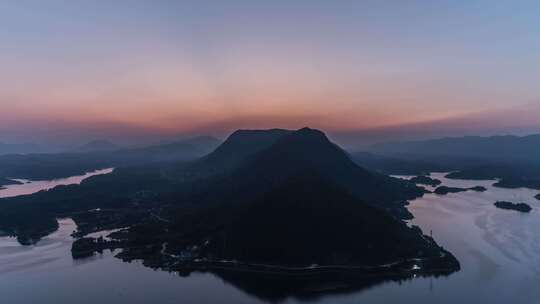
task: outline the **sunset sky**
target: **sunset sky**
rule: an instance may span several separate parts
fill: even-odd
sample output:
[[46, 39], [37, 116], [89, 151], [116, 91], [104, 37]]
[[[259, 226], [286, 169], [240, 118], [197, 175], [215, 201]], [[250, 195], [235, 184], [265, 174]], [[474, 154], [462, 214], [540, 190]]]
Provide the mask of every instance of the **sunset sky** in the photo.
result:
[[237, 128], [300, 127], [307, 125], [336, 133], [367, 132], [405, 126], [415, 130], [436, 126], [441, 129], [465, 130], [469, 133], [498, 132], [512, 133], [540, 131], [540, 40], [540, 1], [406, 1], [157, 1], [12, 0], [0, 2], [0, 141], [14, 142], [84, 138], [186, 134], [225, 134]]

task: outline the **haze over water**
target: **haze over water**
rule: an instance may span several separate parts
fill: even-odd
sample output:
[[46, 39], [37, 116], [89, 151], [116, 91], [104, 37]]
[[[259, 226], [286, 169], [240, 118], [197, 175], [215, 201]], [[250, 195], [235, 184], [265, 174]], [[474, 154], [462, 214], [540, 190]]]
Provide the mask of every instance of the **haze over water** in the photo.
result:
[[[472, 302], [534, 304], [540, 296], [537, 284], [540, 279], [540, 211], [540, 203], [532, 197], [539, 192], [528, 189], [504, 189], [492, 187], [493, 181], [446, 180], [442, 174], [432, 174], [448, 186], [467, 187], [479, 185], [485, 186], [488, 190], [482, 193], [472, 191], [444, 196], [430, 194], [411, 202], [409, 209], [415, 216], [412, 224], [419, 225], [427, 235], [431, 230], [436, 241], [457, 256], [463, 269], [449, 277], [433, 278], [417, 278], [400, 283], [388, 282], [368, 289], [346, 294], [328, 295], [306, 301], [310, 303], [397, 303], [406, 300], [411, 303], [458, 303], [466, 299]], [[86, 259], [74, 261], [70, 255], [71, 240], [70, 234], [76, 227], [71, 219], [60, 219], [60, 229], [34, 246], [22, 247], [13, 239], [4, 237], [0, 239], [0, 292], [5, 303], [83, 303], [112, 302], [120, 304], [154, 302], [159, 297], [159, 303], [265, 303], [265, 300], [246, 293], [211, 274], [196, 273], [188, 277], [180, 277], [175, 274], [152, 270], [137, 263], [125, 263], [115, 258], [109, 252]], [[529, 215], [495, 208], [493, 203], [498, 200], [526, 202], [534, 208]], [[306, 303], [290, 297], [285, 303]]]

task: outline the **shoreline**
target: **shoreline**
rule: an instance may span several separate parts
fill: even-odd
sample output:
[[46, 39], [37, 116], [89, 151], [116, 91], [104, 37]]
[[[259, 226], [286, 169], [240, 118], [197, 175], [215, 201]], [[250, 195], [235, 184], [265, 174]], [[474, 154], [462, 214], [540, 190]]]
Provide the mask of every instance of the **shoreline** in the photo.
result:
[[461, 270], [461, 265], [455, 256], [443, 249], [439, 257], [419, 258], [414, 258], [378, 265], [322, 265], [296, 266], [253, 263], [230, 260], [212, 260], [196, 259], [192, 261], [180, 261], [176, 259], [155, 259], [146, 259], [140, 256], [128, 256], [126, 250], [115, 256], [125, 262], [141, 260], [145, 266], [156, 269], [188, 275], [193, 272], [233, 272], [239, 274], [255, 274], [279, 277], [322, 277], [330, 275], [350, 276], [356, 278], [371, 278], [376, 277], [397, 278], [421, 276], [431, 276], [448, 275]]
[[452, 273], [460, 270], [460, 265], [456, 258], [447, 252], [439, 257], [422, 259], [420, 258], [414, 258], [387, 264], [370, 266], [366, 265], [326, 265], [296, 266], [276, 265], [230, 261], [204, 261], [187, 263], [178, 267], [170, 267], [171, 270], [224, 270], [240, 272], [259, 273], [292, 276], [305, 276], [332, 273], [347, 273], [361, 275], [386, 275], [399, 274], [403, 275], [426, 274], [426, 275], [433, 274]]

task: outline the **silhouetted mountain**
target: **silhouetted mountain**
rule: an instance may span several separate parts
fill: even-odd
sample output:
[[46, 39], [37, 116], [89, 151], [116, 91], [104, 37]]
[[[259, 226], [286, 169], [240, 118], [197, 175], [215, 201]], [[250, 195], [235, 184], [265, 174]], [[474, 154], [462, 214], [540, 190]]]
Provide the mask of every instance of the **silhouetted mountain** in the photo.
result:
[[191, 145], [195, 147], [199, 150], [201, 154], [206, 154], [212, 151], [217, 148], [221, 143], [222, 145], [222, 141], [214, 137], [210, 136], [198, 136], [196, 137], [189, 138], [181, 140], [177, 141], [182, 143]]
[[94, 140], [74, 150], [73, 152], [104, 152], [118, 150], [120, 147], [113, 143], [109, 141], [105, 140]]
[[[472, 136], [456, 138], [449, 138], [421, 141], [387, 143], [373, 146], [371, 150], [382, 155], [384, 161], [374, 162], [360, 157], [356, 158], [358, 163], [370, 165], [376, 168], [383, 168], [388, 173], [396, 173], [395, 168], [405, 167], [408, 162], [419, 168], [427, 168], [431, 171], [455, 171], [446, 176], [450, 178], [461, 179], [502, 179], [494, 185], [500, 187], [513, 188], [524, 187], [540, 189], [540, 135], [530, 135], [525, 137], [513, 136], [502, 136], [484, 137]], [[387, 157], [403, 160], [402, 164], [385, 161]], [[420, 163], [430, 163], [435, 165], [426, 167]]]
[[[124, 250], [117, 256], [125, 260], [141, 259], [150, 267], [187, 271], [195, 269], [224, 269], [292, 274], [352, 272], [366, 279], [370, 277], [404, 277], [416, 274], [450, 273], [459, 269], [457, 260], [416, 227], [409, 227], [397, 217], [405, 217], [405, 200], [424, 194], [422, 189], [409, 182], [370, 172], [357, 166], [342, 149], [333, 144], [321, 131], [306, 128], [296, 131], [273, 130], [267, 131], [244, 131], [236, 133], [211, 154], [189, 166], [180, 169], [192, 170], [195, 166], [219, 166], [219, 173], [196, 179], [182, 179], [162, 173], [167, 164], [120, 169], [109, 175], [90, 178], [79, 186], [60, 187], [28, 196], [2, 200], [0, 207], [0, 228], [25, 243], [32, 243], [56, 228], [56, 216], [72, 216], [79, 226], [78, 237], [95, 230], [129, 227], [113, 236], [114, 242], [84, 240], [74, 248], [75, 254], [83, 247], [86, 254], [93, 249], [120, 248]], [[240, 260], [232, 264], [226, 260]], [[290, 270], [287, 266], [301, 267]]]
[[[373, 266], [412, 259], [440, 259], [439, 269], [455, 270], [459, 268], [457, 261], [416, 228], [410, 228], [391, 214], [395, 215], [405, 199], [422, 193], [421, 189], [410, 183], [366, 171], [353, 163], [344, 151], [334, 144], [320, 131], [305, 128], [297, 131], [284, 133], [268, 147], [239, 161], [237, 167], [224, 175], [218, 175], [208, 180], [198, 182], [203, 187], [187, 196], [172, 198], [178, 202], [162, 211], [163, 217], [162, 222], [169, 223], [166, 229], [159, 229], [161, 242], [166, 239], [170, 255], [177, 255], [186, 248], [192, 248], [188, 255], [219, 264], [221, 260], [237, 260], [247, 263], [298, 266], [321, 265], [342, 265]], [[140, 249], [127, 249], [122, 256], [128, 260], [141, 255]], [[177, 203], [186, 201], [192, 204], [187, 212], [184, 204]], [[176, 235], [176, 241], [169, 239], [167, 235]]]
[[396, 175], [421, 175], [433, 172], [447, 172], [460, 168], [458, 165], [440, 160], [441, 159], [434, 160], [418, 158], [408, 158], [396, 156], [379, 155], [367, 152], [357, 152], [351, 153], [351, 157], [354, 162], [360, 166], [369, 170], [385, 174]]
[[[405, 201], [422, 195], [424, 191], [411, 183], [376, 173], [370, 172], [357, 166], [341, 148], [329, 141], [327, 137], [321, 131], [305, 128], [297, 131], [274, 130], [264, 131], [242, 131], [234, 134], [211, 154], [189, 166], [180, 170], [184, 180], [195, 177], [203, 179], [200, 192], [205, 194], [204, 200], [212, 200], [208, 196], [219, 198], [228, 197], [231, 193], [230, 188], [242, 193], [242, 199], [261, 193], [296, 175], [307, 172], [320, 175], [329, 180], [333, 181], [342, 188], [368, 203], [390, 210], [394, 215], [405, 218], [410, 216], [404, 207]], [[211, 190], [205, 186], [209, 183], [205, 179], [214, 174]], [[242, 147], [247, 147], [247, 152], [235, 152], [242, 150]], [[198, 189], [196, 184], [193, 188]]]
[[233, 133], [220, 145], [211, 153], [189, 166], [189, 172], [194, 172], [199, 176], [206, 176], [214, 174], [221, 174], [236, 167], [242, 162], [259, 152], [269, 147], [279, 139], [292, 131], [280, 129], [272, 129], [270, 130], [238, 130]]
[[[271, 184], [303, 172], [310, 172], [318, 174], [334, 182], [359, 198], [369, 203], [384, 205], [389, 208], [397, 206], [406, 200], [422, 195], [420, 189], [409, 183], [383, 175], [371, 172], [357, 166], [341, 148], [333, 144], [321, 131], [305, 128], [282, 137], [267, 149], [262, 151], [246, 162], [238, 171], [234, 173], [235, 179], [253, 183], [262, 183]], [[257, 179], [249, 178], [256, 175]], [[256, 187], [249, 184], [249, 188]]]
[[193, 160], [201, 157], [211, 152], [222, 143], [221, 141], [213, 137], [207, 136], [201, 136], [199, 137], [189, 138], [170, 143], [149, 146], [140, 148], [128, 149], [124, 149], [117, 152], [115, 156], [124, 159], [124, 162], [132, 164], [139, 162], [145, 163], [150, 162], [156, 162], [179, 161]]

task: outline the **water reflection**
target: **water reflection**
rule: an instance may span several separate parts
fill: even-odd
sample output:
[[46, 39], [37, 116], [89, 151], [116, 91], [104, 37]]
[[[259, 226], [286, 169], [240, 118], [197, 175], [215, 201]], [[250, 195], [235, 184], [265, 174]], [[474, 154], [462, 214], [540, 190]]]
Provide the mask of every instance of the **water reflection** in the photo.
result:
[[265, 302], [274, 303], [283, 302], [287, 300], [295, 300], [309, 302], [316, 302], [332, 296], [342, 296], [358, 294], [384, 283], [390, 283], [401, 284], [422, 277], [429, 277], [438, 278], [450, 275], [447, 273], [422, 276], [413, 275], [409, 276], [379, 277], [373, 277], [357, 276], [345, 273], [341, 273], [327, 274], [323, 276], [298, 276], [268, 275], [249, 273], [241, 273], [233, 271], [226, 272], [213, 272], [214, 275], [235, 287], [243, 291], [247, 294]]
[[11, 272], [19, 273], [44, 271], [53, 267], [64, 267], [73, 265], [73, 261], [66, 257], [72, 242], [71, 233], [76, 230], [76, 225], [70, 218], [58, 219], [59, 229], [53, 233], [45, 237], [35, 244], [30, 246], [21, 246], [15, 237], [0, 237], [0, 274], [3, 276]]

